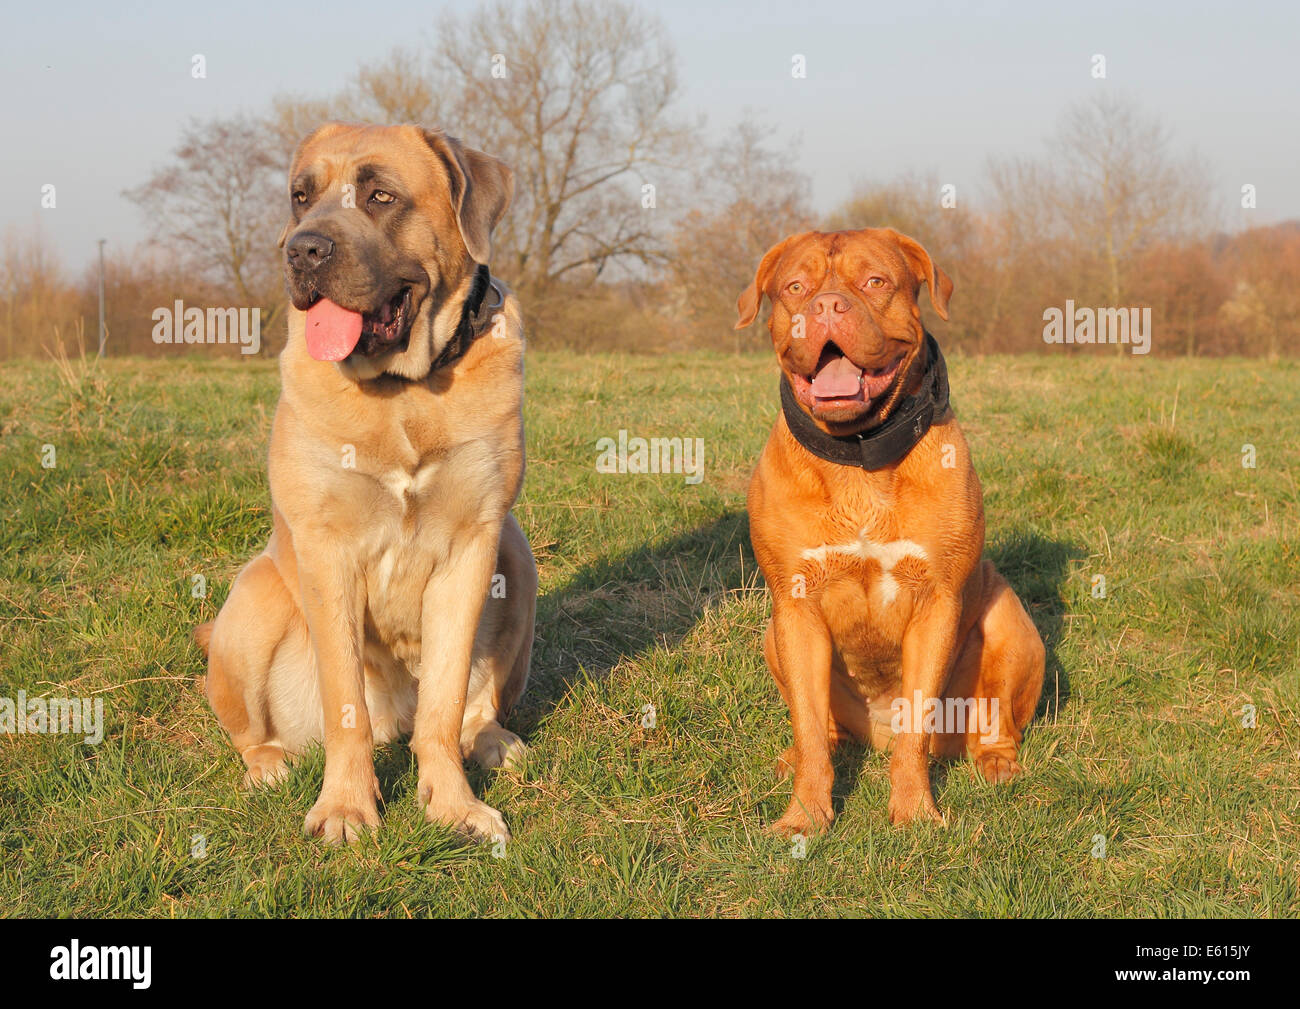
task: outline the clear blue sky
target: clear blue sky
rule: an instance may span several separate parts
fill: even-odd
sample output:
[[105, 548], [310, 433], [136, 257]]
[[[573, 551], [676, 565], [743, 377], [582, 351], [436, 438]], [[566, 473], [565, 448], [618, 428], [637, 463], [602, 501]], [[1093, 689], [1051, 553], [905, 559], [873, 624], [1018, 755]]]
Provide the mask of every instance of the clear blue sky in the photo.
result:
[[[1180, 142], [1204, 155], [1228, 202], [1246, 181], [1259, 187], [1259, 224], [1300, 217], [1300, 5], [1292, 2], [1185, 3], [949, 3], [794, 0], [728, 4], [663, 0], [654, 4], [677, 48], [683, 86], [682, 113], [704, 112], [711, 127], [721, 132], [751, 108], [758, 119], [781, 127], [776, 139], [802, 137], [791, 157], [812, 179], [816, 207], [831, 209], [862, 179], [885, 179], [909, 169], [932, 173], [970, 193], [988, 156], [1037, 152], [1064, 106], [1101, 88], [1117, 89], [1163, 119]], [[165, 161], [186, 118], [261, 111], [276, 92], [329, 95], [362, 63], [381, 58], [396, 45], [427, 41], [439, 11], [471, 9], [474, 3], [400, 2], [391, 4], [235, 2], [175, 8], [163, 3], [69, 3], [50, 0], [10, 14], [0, 45], [2, 230], [39, 228], [72, 270], [86, 265], [100, 236], [121, 247], [144, 237], [147, 224], [120, 193]], [[1108, 80], [1098, 83], [1088, 74], [1093, 53], [1107, 56]], [[193, 81], [189, 71], [192, 53], [207, 56], [208, 78]], [[58, 209], [40, 210], [40, 187], [57, 185]], [[807, 56], [808, 79], [791, 79], [791, 56]], [[472, 127], [445, 124], [471, 138]]]

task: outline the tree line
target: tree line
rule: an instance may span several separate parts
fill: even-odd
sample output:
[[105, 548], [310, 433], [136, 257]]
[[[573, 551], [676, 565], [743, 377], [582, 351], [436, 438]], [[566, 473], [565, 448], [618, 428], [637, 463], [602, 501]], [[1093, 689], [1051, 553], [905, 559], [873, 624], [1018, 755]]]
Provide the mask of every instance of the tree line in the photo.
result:
[[[285, 302], [277, 237], [289, 210], [284, 176], [294, 145], [316, 125], [328, 119], [437, 125], [508, 162], [516, 173], [515, 201], [494, 241], [494, 270], [522, 295], [532, 346], [651, 351], [705, 347], [741, 351], [764, 347], [762, 330], [734, 333], [735, 301], [768, 246], [796, 230], [892, 226], [920, 240], [956, 281], [951, 323], [927, 320], [948, 346], [975, 353], [1029, 351], [1044, 347], [1044, 311], [1065, 304], [1151, 308], [1156, 355], [1300, 354], [1300, 221], [1269, 227], [1224, 227], [1249, 215], [1250, 186], [1220, 197], [1206, 167], [1180, 151], [1162, 125], [1133, 103], [1103, 95], [1067, 108], [1039, 156], [989, 161], [976, 192], [960, 192], [933, 175], [864, 180], [849, 200], [826, 216], [811, 210], [809, 182], [765, 125], [750, 117], [721, 137], [681, 114], [675, 54], [660, 20], [632, 3], [604, 0], [531, 1], [520, 6], [499, 2], [439, 21], [432, 43], [360, 67], [336, 95], [277, 95], [263, 113], [187, 122], [167, 163], [125, 194], [150, 224], [149, 239], [132, 249], [108, 245], [105, 280], [110, 354], [154, 353], [153, 311], [173, 304], [259, 307], [265, 354], [282, 343]], [[93, 347], [97, 321], [98, 268], [70, 276], [37, 234], [8, 232], [0, 245], [0, 354], [35, 354], [84, 334]]]

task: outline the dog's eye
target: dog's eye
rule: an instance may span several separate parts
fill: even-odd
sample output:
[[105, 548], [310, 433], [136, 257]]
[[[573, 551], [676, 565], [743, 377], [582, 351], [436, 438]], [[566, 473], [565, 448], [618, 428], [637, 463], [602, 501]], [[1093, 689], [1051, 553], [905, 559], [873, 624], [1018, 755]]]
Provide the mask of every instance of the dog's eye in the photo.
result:
[[872, 276], [867, 281], [867, 286], [873, 288], [881, 288], [886, 285], [884, 278], [877, 276]]
[[304, 191], [299, 190], [292, 193], [292, 199], [297, 204], [305, 204], [307, 201], [307, 197]]
[[801, 293], [803, 289], [803, 285], [800, 282], [796, 281], [788, 285], [787, 289], [790, 293], [797, 294]]
[[391, 194], [381, 190], [377, 190], [370, 195], [371, 201], [381, 204], [390, 204], [395, 202], [395, 197]]

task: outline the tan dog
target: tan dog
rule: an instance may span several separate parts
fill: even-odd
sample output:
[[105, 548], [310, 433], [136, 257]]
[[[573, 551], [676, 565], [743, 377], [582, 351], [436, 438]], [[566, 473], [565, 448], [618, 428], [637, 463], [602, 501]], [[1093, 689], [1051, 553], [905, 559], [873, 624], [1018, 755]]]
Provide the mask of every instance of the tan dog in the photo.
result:
[[372, 745], [409, 733], [425, 816], [479, 838], [509, 835], [500, 813], [475, 798], [464, 773], [463, 756], [490, 768], [519, 758], [524, 745], [499, 722], [524, 689], [532, 644], [537, 580], [531, 550], [511, 511], [524, 475], [522, 327], [518, 303], [487, 271], [491, 232], [509, 204], [514, 180], [505, 165], [440, 133], [412, 127], [367, 127], [330, 123], [306, 138], [293, 159], [288, 185], [293, 218], [281, 238], [292, 309], [280, 364], [282, 391], [272, 427], [269, 472], [274, 522], [269, 544], [242, 570], [215, 622], [196, 632], [209, 651], [208, 698], [247, 766], [247, 783], [276, 782], [286, 771], [286, 760], [315, 740], [325, 742], [324, 785], [304, 824], [307, 834], [348, 841], [379, 822]]
[[1041, 639], [1015, 594], [987, 560], [981, 562], [984, 534], [982, 492], [961, 430], [947, 402], [947, 376], [938, 347], [923, 330], [917, 298], [920, 282], [928, 283], [933, 308], [945, 319], [952, 283], [917, 242], [890, 229], [793, 235], [768, 251], [739, 303], [737, 329], [753, 323], [765, 294], [773, 301], [770, 329], [783, 374], [783, 405], [750, 484], [748, 507], [753, 548], [773, 597], [773, 615], [765, 637], [765, 657], [791, 713], [795, 741], [780, 762], [794, 773], [793, 800], [774, 829], [787, 834], [823, 831], [833, 818], [831, 749], [849, 736], [891, 750], [889, 819], [898, 825], [919, 818], [940, 820], [929, 782], [928, 755], [952, 757], [967, 751], [986, 779], [1004, 782], [1020, 772], [1018, 746], [1041, 693], [1045, 654]]

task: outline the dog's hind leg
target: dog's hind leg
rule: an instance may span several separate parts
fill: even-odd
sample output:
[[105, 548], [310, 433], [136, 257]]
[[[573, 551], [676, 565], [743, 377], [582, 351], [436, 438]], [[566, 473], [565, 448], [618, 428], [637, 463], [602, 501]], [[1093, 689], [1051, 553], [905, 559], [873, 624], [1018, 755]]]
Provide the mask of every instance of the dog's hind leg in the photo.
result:
[[210, 704], [247, 766], [245, 786], [275, 783], [287, 774], [285, 745], [273, 723], [271, 689], [273, 660], [281, 643], [299, 620], [297, 608], [271, 558], [265, 552], [252, 560], [236, 578], [228, 598], [213, 624], [204, 626], [195, 634], [202, 645], [206, 636], [209, 665], [206, 688]]
[[460, 744], [463, 755], [485, 768], [518, 766], [526, 750], [523, 740], [500, 724], [524, 691], [528, 675], [533, 641], [538, 580], [532, 553], [518, 523], [511, 515], [503, 526], [494, 590], [499, 586], [501, 594], [488, 596], [476, 638]]
[[935, 735], [935, 753], [942, 756], [957, 756], [964, 748], [982, 775], [991, 782], [1007, 782], [1022, 772], [1017, 757], [1026, 726], [1033, 717], [1041, 693], [1045, 670], [1045, 650], [1039, 634], [1017, 596], [989, 561], [984, 561], [984, 590], [982, 610], [961, 651], [944, 696], [968, 703], [965, 735]]

